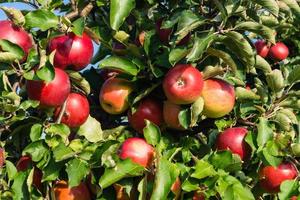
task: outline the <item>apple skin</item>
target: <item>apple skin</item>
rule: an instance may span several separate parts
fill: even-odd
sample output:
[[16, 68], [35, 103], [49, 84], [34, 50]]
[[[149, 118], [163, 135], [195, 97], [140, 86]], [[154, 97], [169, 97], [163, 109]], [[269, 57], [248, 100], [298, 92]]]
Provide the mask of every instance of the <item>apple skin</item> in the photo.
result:
[[282, 163], [277, 167], [273, 166], [264, 166], [264, 167], [260, 169], [259, 174], [260, 182], [260, 186], [266, 191], [270, 193], [278, 193], [280, 190], [280, 186], [283, 181], [288, 180], [292, 180], [296, 178], [298, 174], [298, 172], [294, 165], [290, 163], [286, 162]]
[[261, 40], [257, 40], [259, 41], [255, 42], [255, 46], [256, 48], [257, 54], [264, 58], [266, 58], [268, 55], [270, 48], [265, 41]]
[[[87, 119], [89, 115], [90, 107], [89, 108], [89, 103], [86, 97], [80, 94], [76, 93], [70, 93], [66, 101], [66, 106], [65, 111], [61, 120], [61, 122], [65, 124], [71, 128], [75, 128], [81, 126]], [[54, 118], [56, 118], [57, 119], [61, 111], [61, 107], [60, 107], [55, 110]]]
[[119, 156], [122, 159], [130, 158], [132, 161], [133, 162], [138, 164], [144, 167], [149, 167], [151, 164], [153, 160], [154, 156], [154, 148], [150, 145], [143, 139], [135, 137], [131, 138], [129, 138], [124, 141], [120, 149]]
[[129, 106], [127, 99], [130, 93], [132, 92], [133, 88], [132, 84], [128, 81], [124, 79], [116, 78], [109, 78], [109, 79], [105, 81], [101, 88], [100, 95], [99, 93], [99, 98], [101, 106], [107, 113], [114, 114], [120, 114], [127, 110]]
[[212, 78], [204, 81], [204, 86], [202, 92], [202, 96], [204, 100], [204, 105], [203, 114], [209, 118], [218, 118], [223, 116], [231, 112], [235, 104], [235, 91], [233, 86], [226, 82], [220, 79]]
[[26, 84], [26, 87], [29, 99], [36, 100], [40, 101], [40, 105], [46, 107], [57, 107], [62, 105], [67, 98], [70, 92], [71, 85], [70, 84], [69, 76], [62, 70], [58, 68], [55, 68], [55, 76], [54, 78], [51, 82], [47, 83], [43, 81], [38, 81], [28, 80]]
[[[16, 165], [17, 170], [20, 171], [24, 171], [33, 166], [33, 161], [32, 163], [31, 157], [27, 156], [22, 156], [19, 160]], [[37, 188], [40, 190], [42, 190], [42, 178], [43, 174], [41, 170], [38, 168], [34, 167], [33, 177], [32, 184]]]
[[193, 200], [205, 200], [205, 197], [203, 193], [201, 192], [196, 191], [195, 190], [194, 195], [192, 199]]
[[289, 199], [292, 200], [298, 200], [298, 197], [297, 196], [293, 196]]
[[1, 21], [0, 22], [0, 39], [5, 39], [20, 46], [23, 50], [25, 54], [23, 60], [25, 60], [27, 56], [29, 51], [33, 46], [33, 40], [30, 34], [24, 30], [24, 29], [13, 24], [11, 21], [7, 20], [3, 20]]
[[201, 95], [202, 90], [204, 81], [203, 80], [202, 73], [197, 69], [191, 65], [185, 64], [177, 64], [177, 65], [170, 69], [166, 75], [163, 81], [163, 86], [164, 92], [168, 99], [170, 101], [176, 104], [188, 104], [192, 103], [198, 99]]
[[55, 37], [50, 40], [48, 48], [48, 52], [50, 53], [56, 50], [54, 58], [54, 66], [58, 68], [65, 69], [69, 66], [72, 70], [79, 71], [85, 68], [90, 62], [93, 55], [93, 50], [94, 52], [92, 41], [89, 36], [84, 32], [82, 36], [78, 36], [73, 33], [68, 33], [67, 35], [63, 35]]
[[287, 46], [283, 43], [281, 42], [279, 42], [277, 43], [271, 47], [268, 55], [269, 57], [277, 61], [279, 61], [283, 60], [287, 58], [289, 54], [289, 50]]
[[172, 185], [171, 187], [171, 191], [175, 194], [175, 198], [173, 199], [178, 199], [181, 192], [181, 182], [178, 176], [175, 181]]
[[244, 139], [247, 134], [248, 130], [245, 128], [239, 127], [235, 127], [233, 128], [229, 128], [224, 131], [220, 134], [218, 135], [216, 143], [216, 148], [219, 150], [230, 150], [231, 152], [240, 156], [241, 160], [247, 160], [250, 156], [251, 150], [250, 146], [246, 143]]
[[143, 129], [146, 125], [145, 121], [146, 119], [159, 126], [163, 123], [163, 118], [162, 107], [160, 103], [153, 99], [148, 98], [143, 100], [139, 103], [139, 104], [136, 111], [132, 114], [130, 109], [128, 112], [128, 119], [130, 124], [137, 132], [142, 133], [143, 133]]
[[5, 152], [3, 148], [0, 148], [0, 168], [2, 168], [5, 162]]
[[57, 182], [54, 187], [53, 189], [55, 197], [56, 200], [91, 200], [90, 192], [85, 184], [81, 182], [78, 186], [70, 188], [69, 189], [68, 184], [66, 181], [62, 180], [58, 182]]
[[166, 124], [169, 128], [180, 130], [184, 130], [184, 129], [181, 125], [178, 118], [179, 113], [181, 110], [181, 109], [180, 105], [175, 104], [169, 101], [165, 101], [163, 107], [163, 117]]
[[163, 29], [161, 28], [163, 20], [164, 19], [158, 19], [160, 20], [156, 21], [156, 32], [158, 33], [159, 39], [162, 40], [160, 41], [164, 43], [168, 43], [168, 42], [170, 38], [171, 32], [172, 34], [172, 30], [171, 28]]

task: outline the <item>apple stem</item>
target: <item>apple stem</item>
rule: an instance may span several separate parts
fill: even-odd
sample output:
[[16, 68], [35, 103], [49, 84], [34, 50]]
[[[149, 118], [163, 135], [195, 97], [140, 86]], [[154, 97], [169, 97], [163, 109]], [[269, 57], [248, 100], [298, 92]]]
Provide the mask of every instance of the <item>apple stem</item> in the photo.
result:
[[63, 105], [58, 117], [56, 121], [57, 124], [60, 124], [64, 113], [65, 112], [67, 100], [66, 100]]

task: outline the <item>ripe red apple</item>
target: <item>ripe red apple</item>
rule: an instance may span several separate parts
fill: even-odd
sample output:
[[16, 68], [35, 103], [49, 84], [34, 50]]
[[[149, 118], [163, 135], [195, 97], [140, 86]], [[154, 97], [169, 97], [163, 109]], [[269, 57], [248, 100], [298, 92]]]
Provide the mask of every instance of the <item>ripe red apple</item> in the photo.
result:
[[146, 119], [152, 122], [158, 126], [162, 124], [163, 120], [162, 107], [160, 103], [153, 99], [148, 98], [141, 101], [138, 106], [136, 111], [132, 115], [131, 110], [129, 110], [128, 115], [128, 119], [130, 124], [137, 132], [142, 133], [143, 133], [143, 128], [146, 126], [145, 121]]
[[164, 92], [168, 99], [170, 101], [176, 104], [188, 104], [192, 103], [198, 99], [201, 95], [201, 94], [203, 87], [203, 82], [202, 73], [197, 69], [191, 65], [185, 64], [177, 64], [177, 65], [170, 69], [166, 75], [163, 81], [163, 86]]
[[103, 109], [107, 112], [111, 114], [118, 114], [122, 113], [127, 110], [129, 106], [128, 101], [128, 97], [131, 92], [132, 92], [133, 88], [132, 83], [124, 79], [116, 78], [111, 78], [107, 80], [106, 80], [102, 86], [101, 89], [99, 97], [100, 103]]
[[202, 92], [202, 96], [204, 100], [204, 105], [203, 114], [210, 118], [218, 118], [230, 113], [234, 106], [235, 102], [235, 91], [233, 86], [226, 82], [222, 80], [214, 78], [212, 78], [204, 81], [204, 86]]
[[296, 178], [298, 174], [297, 168], [292, 164], [287, 162], [283, 162], [285, 163], [281, 163], [278, 167], [272, 166], [265, 166], [261, 169], [259, 173], [260, 183], [261, 187], [266, 191], [270, 193], [276, 193], [280, 191], [280, 186], [283, 181], [288, 180], [292, 180]]
[[154, 155], [154, 148], [145, 141], [144, 139], [133, 137], [134, 138], [129, 138], [124, 141], [121, 147], [119, 155], [121, 159], [131, 158], [129, 159], [133, 160], [131, 161], [138, 164], [144, 167], [150, 166], [152, 162]]
[[71, 87], [69, 78], [67, 74], [63, 70], [56, 68], [55, 69], [55, 77], [51, 82], [47, 83], [43, 81], [38, 81], [28, 80], [26, 84], [26, 87], [29, 99], [36, 100], [40, 101], [40, 105], [42, 106], [49, 107], [57, 107], [62, 105], [67, 98], [70, 92], [70, 87]]
[[265, 41], [261, 40], [257, 40], [259, 41], [255, 42], [255, 46], [256, 48], [257, 54], [264, 58], [266, 58], [269, 52], [270, 48]]
[[196, 191], [195, 190], [194, 195], [192, 199], [193, 200], [205, 200], [205, 195], [200, 191]]
[[164, 43], [168, 43], [168, 42], [170, 38], [170, 36], [172, 32], [172, 28], [169, 28], [165, 29], [161, 28], [163, 20], [164, 19], [159, 19], [156, 23], [156, 32], [158, 33], [159, 39], [162, 40], [160, 41]]
[[48, 51], [51, 52], [55, 50], [56, 50], [56, 52], [54, 58], [54, 66], [58, 68], [65, 69], [70, 66], [72, 70], [79, 71], [86, 67], [90, 62], [93, 55], [93, 50], [94, 52], [92, 41], [88, 35], [84, 33], [83, 34], [82, 36], [78, 36], [73, 33], [69, 33], [66, 35], [58, 36], [51, 39], [48, 47]]
[[181, 110], [181, 109], [180, 105], [175, 104], [169, 101], [165, 101], [163, 107], [163, 117], [165, 122], [168, 127], [179, 130], [183, 130], [184, 129], [181, 125], [178, 118], [179, 113]]
[[0, 39], [5, 39], [20, 46], [23, 50], [25, 54], [24, 58], [26, 58], [29, 51], [33, 46], [33, 41], [31, 35], [22, 28], [15, 25], [10, 21], [8, 20], [3, 20], [1, 21], [0, 22]]
[[277, 43], [271, 47], [268, 56], [277, 61], [279, 61], [283, 60], [287, 58], [289, 54], [289, 50], [287, 46], [283, 43], [281, 42], [279, 42]]
[[175, 194], [175, 198], [173, 199], [178, 199], [181, 192], [181, 182], [178, 176], [175, 181], [172, 185], [171, 187], [171, 191]]
[[3, 148], [0, 148], [0, 168], [2, 168], [5, 162], [5, 153]]
[[240, 127], [235, 127], [233, 128], [229, 128], [227, 129], [222, 133], [218, 135], [216, 143], [216, 148], [219, 150], [229, 150], [233, 153], [239, 155], [242, 160], [245, 160], [249, 158], [251, 150], [250, 146], [246, 143], [244, 139], [248, 132], [246, 128]]
[[292, 200], [298, 200], [298, 197], [297, 196], [293, 196], [289, 199]]
[[[89, 115], [89, 103], [86, 97], [80, 94], [76, 93], [70, 93], [66, 101], [66, 106], [65, 111], [61, 120], [61, 122], [67, 125], [72, 128], [81, 126], [87, 119]], [[55, 114], [54, 115], [57, 119], [59, 115], [62, 107], [60, 107], [55, 110]]]
[[89, 191], [86, 185], [87, 184], [81, 183], [78, 186], [70, 188], [67, 182], [63, 180], [60, 181], [55, 184], [55, 185], [53, 189], [55, 197], [56, 200], [91, 200], [90, 192]]
[[43, 174], [41, 170], [40, 169], [33, 166], [33, 163], [30, 157], [28, 156], [22, 156], [19, 160], [16, 165], [17, 170], [20, 171], [24, 171], [31, 167], [32, 165], [34, 168], [32, 184], [37, 188], [40, 190], [42, 190], [42, 184], [41, 182]]

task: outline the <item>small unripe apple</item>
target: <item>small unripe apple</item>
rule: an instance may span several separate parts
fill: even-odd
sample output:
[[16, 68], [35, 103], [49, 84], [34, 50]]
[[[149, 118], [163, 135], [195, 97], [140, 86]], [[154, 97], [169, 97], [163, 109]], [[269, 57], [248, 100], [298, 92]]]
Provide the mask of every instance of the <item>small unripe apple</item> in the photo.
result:
[[292, 164], [287, 162], [283, 163], [282, 163], [278, 166], [265, 166], [259, 171], [260, 185], [264, 190], [270, 193], [278, 193], [280, 190], [280, 186], [283, 181], [296, 179], [295, 178], [299, 175], [298, 174], [297, 168]]
[[106, 80], [102, 86], [101, 89], [99, 97], [100, 103], [102, 108], [107, 112], [111, 114], [120, 114], [127, 110], [129, 106], [128, 101], [128, 97], [131, 92], [132, 92], [133, 88], [132, 83], [124, 79], [116, 78], [111, 78], [107, 80]]
[[91, 200], [90, 192], [89, 191], [86, 185], [87, 184], [82, 183], [82, 182], [77, 186], [71, 188], [69, 187], [67, 182], [63, 180], [57, 182], [54, 187], [53, 190], [55, 197], [56, 200]]
[[166, 124], [169, 128], [180, 130], [184, 130], [184, 127], [182, 127], [179, 121], [178, 115], [182, 109], [181, 109], [180, 105], [175, 104], [169, 101], [165, 101], [163, 107], [163, 117]]
[[65, 69], [69, 66], [72, 70], [79, 71], [85, 68], [90, 62], [93, 55], [94, 48], [93, 47], [92, 41], [89, 36], [85, 33], [84, 32], [82, 36], [78, 36], [73, 33], [69, 33], [66, 35], [58, 36], [51, 39], [48, 48], [49, 53], [54, 52], [52, 51], [56, 50], [54, 58], [54, 66], [58, 68]]
[[216, 143], [216, 148], [219, 150], [228, 150], [235, 154], [239, 155], [241, 159], [241, 160], [245, 160], [249, 158], [251, 150], [250, 146], [245, 142], [245, 137], [247, 133], [248, 132], [246, 128], [239, 127], [235, 127], [233, 128], [229, 128], [227, 129], [222, 133], [218, 135]]
[[5, 162], [5, 153], [3, 148], [0, 148], [0, 168], [2, 168]]
[[146, 125], [145, 120], [149, 120], [150, 121], [158, 126], [162, 124], [163, 120], [162, 107], [159, 102], [153, 99], [148, 98], [141, 101], [138, 106], [136, 111], [132, 114], [131, 110], [128, 111], [128, 119], [130, 124], [137, 132], [142, 133], [143, 133], [143, 129]]
[[271, 47], [268, 55], [273, 59], [277, 61], [279, 61], [283, 60], [287, 58], [289, 54], [289, 50], [287, 46], [283, 43], [281, 42], [279, 42], [277, 43]]
[[233, 86], [226, 82], [220, 79], [212, 78], [204, 81], [204, 86], [202, 92], [202, 96], [204, 100], [204, 105], [203, 114], [206, 116], [210, 118], [218, 118], [223, 116], [231, 112], [235, 104], [235, 91]]
[[26, 84], [26, 87], [29, 99], [40, 101], [40, 105], [42, 106], [49, 107], [57, 107], [62, 105], [67, 98], [70, 92], [70, 88], [71, 88], [69, 77], [63, 70], [56, 68], [55, 69], [55, 76], [53, 80], [51, 82], [47, 83], [43, 81], [40, 81], [28, 80]]
[[197, 69], [191, 65], [187, 64], [177, 64], [177, 65], [170, 69], [166, 75], [163, 81], [163, 86], [164, 92], [168, 99], [170, 101], [176, 104], [188, 104], [192, 103], [198, 99], [201, 95], [201, 94], [203, 87], [203, 82], [202, 73]]
[[[82, 125], [87, 119], [89, 115], [89, 103], [86, 97], [80, 94], [76, 93], [70, 93], [66, 101], [66, 104], [65, 111], [61, 119], [61, 122], [72, 128], [78, 127]], [[54, 117], [57, 119], [59, 116], [62, 107], [58, 107], [55, 111]]]
[[134, 138], [129, 138], [124, 141], [120, 149], [119, 155], [121, 159], [123, 159], [130, 158], [132, 162], [136, 163], [144, 167], [149, 167], [151, 164], [153, 160], [154, 156], [154, 148], [145, 141], [144, 139], [133, 137]]
[[265, 41], [261, 40], [257, 40], [259, 41], [255, 42], [255, 46], [256, 48], [257, 54], [264, 58], [266, 58], [269, 52], [270, 48]]

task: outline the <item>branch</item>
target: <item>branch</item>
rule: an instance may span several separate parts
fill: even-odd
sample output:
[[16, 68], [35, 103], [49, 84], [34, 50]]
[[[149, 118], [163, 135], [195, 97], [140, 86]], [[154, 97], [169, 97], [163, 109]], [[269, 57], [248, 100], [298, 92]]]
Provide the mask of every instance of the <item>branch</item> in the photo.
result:
[[73, 11], [67, 14], [65, 17], [71, 20], [72, 19], [78, 16], [84, 17], [88, 16], [88, 15], [91, 11], [93, 8], [94, 7], [93, 2], [88, 3], [80, 12], [79, 12], [78, 8], [73, 6], [75, 6], [72, 2], [72, 5]]
[[63, 116], [64, 114], [65, 113], [67, 100], [66, 100], [63, 105], [60, 112], [58, 117], [56, 121], [57, 124], [60, 124]]

